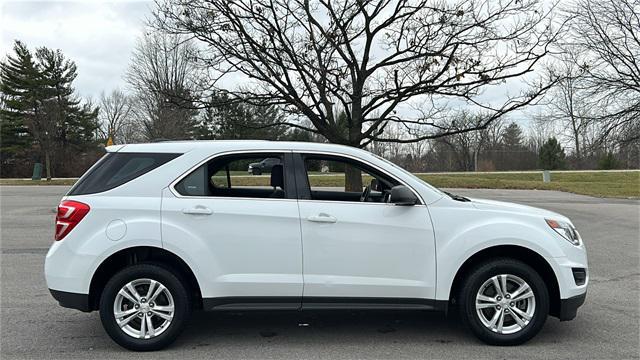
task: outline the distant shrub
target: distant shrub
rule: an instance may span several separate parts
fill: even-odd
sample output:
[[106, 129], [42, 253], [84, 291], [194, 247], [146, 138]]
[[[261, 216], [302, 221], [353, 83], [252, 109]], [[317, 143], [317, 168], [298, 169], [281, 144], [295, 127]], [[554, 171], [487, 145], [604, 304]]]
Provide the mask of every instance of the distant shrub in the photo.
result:
[[598, 161], [598, 169], [604, 170], [615, 169], [619, 167], [619, 163], [612, 152], [607, 152], [606, 154], [601, 157]]
[[565, 167], [565, 154], [563, 149], [555, 137], [551, 137], [544, 143], [540, 149], [539, 154], [539, 158], [538, 162], [540, 167], [545, 170], [552, 170], [561, 169]]

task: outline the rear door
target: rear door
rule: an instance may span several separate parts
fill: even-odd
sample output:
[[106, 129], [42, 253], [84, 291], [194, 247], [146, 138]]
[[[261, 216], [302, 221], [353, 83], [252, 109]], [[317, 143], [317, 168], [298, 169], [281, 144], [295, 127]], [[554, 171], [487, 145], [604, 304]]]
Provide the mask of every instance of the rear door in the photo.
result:
[[[286, 152], [254, 152], [250, 153], [228, 154], [214, 158], [192, 171], [164, 193], [162, 204], [162, 234], [163, 244], [168, 250], [185, 254], [198, 269], [201, 278], [205, 279], [203, 294], [205, 305], [230, 308], [257, 307], [299, 308], [302, 294], [302, 247], [298, 208], [294, 183], [290, 165], [291, 154]], [[246, 170], [249, 164], [261, 161], [266, 158], [278, 158], [283, 162], [260, 175], [249, 175]]]

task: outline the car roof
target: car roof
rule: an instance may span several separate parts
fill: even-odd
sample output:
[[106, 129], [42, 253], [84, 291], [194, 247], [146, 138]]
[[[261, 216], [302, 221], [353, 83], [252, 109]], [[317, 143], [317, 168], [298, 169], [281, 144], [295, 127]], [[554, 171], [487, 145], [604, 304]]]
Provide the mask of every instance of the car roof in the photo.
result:
[[218, 152], [244, 150], [276, 150], [280, 151], [284, 150], [301, 151], [320, 151], [335, 152], [349, 154], [361, 154], [366, 152], [358, 148], [341, 145], [325, 143], [281, 141], [253, 140], [191, 140], [187, 141], [165, 141], [149, 143], [118, 145], [106, 147], [107, 152], [126, 152], [155, 153], [184, 153], [194, 150], [208, 150], [212, 152]]

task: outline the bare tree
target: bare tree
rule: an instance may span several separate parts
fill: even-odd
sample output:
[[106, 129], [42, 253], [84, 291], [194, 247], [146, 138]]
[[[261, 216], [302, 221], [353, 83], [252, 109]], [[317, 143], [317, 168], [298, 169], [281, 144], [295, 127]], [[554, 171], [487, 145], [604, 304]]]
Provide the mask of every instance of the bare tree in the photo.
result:
[[[550, 25], [548, 9], [544, 9], [538, 0], [525, 0], [498, 2], [467, 0], [450, 1], [436, 0], [331, 1], [319, 0], [157, 0], [154, 26], [163, 31], [190, 36], [208, 45], [198, 56], [198, 62], [211, 67], [210, 87], [228, 92], [235, 98], [258, 103], [283, 105], [289, 114], [309, 119], [313, 127], [302, 126], [295, 116], [283, 119], [283, 123], [321, 134], [331, 142], [363, 147], [374, 141], [406, 143], [484, 128], [500, 116], [531, 103], [549, 88], [553, 81], [537, 80], [532, 88], [499, 104], [482, 103], [478, 97], [484, 88], [527, 75], [548, 52], [548, 45], [555, 40], [557, 33]], [[439, 99], [453, 98], [481, 108], [490, 115], [484, 121], [465, 128], [427, 118], [413, 118], [401, 111], [402, 106], [425, 97]], [[392, 123], [410, 124], [433, 129], [421, 136], [398, 139], [384, 135], [384, 130]], [[243, 80], [241, 86], [230, 86], [223, 80], [231, 75]], [[347, 112], [346, 130], [335, 117], [338, 110]]]
[[[492, 122], [489, 126], [490, 130], [486, 128], [480, 131], [471, 131], [461, 132], [448, 136], [437, 139], [436, 141], [440, 142], [450, 149], [458, 169], [465, 171], [478, 171], [478, 156], [489, 136], [495, 133], [494, 128], [501, 128], [498, 122]], [[453, 123], [460, 128], [468, 128], [476, 126], [483, 123], [486, 115], [480, 114], [472, 114], [466, 111], [463, 111], [456, 115]], [[503, 134], [499, 133], [497, 142], [500, 142]]]
[[100, 123], [99, 133], [102, 138], [107, 138], [111, 137], [114, 144], [127, 143], [131, 135], [127, 132], [133, 125], [133, 110], [132, 112], [133, 103], [129, 96], [120, 90], [114, 90], [109, 94], [102, 93], [100, 97], [100, 110], [98, 118]]
[[573, 145], [577, 165], [581, 166], [585, 154], [589, 149], [593, 142], [589, 140], [590, 131], [596, 122], [594, 107], [598, 103], [591, 101], [589, 85], [584, 76], [584, 70], [579, 67], [575, 61], [575, 57], [571, 52], [567, 52], [561, 62], [551, 67], [550, 70], [562, 78], [550, 92], [548, 104], [549, 115], [547, 120], [557, 121], [563, 129], [563, 133], [567, 135], [568, 139]]
[[411, 171], [424, 171], [426, 163], [429, 160], [425, 158], [426, 153], [429, 148], [429, 140], [422, 140], [406, 144], [410, 162], [407, 163], [407, 169]]
[[532, 115], [529, 124], [528, 147], [533, 151], [537, 153], [539, 150], [548, 139], [557, 135], [559, 131], [556, 120], [549, 118], [549, 114], [546, 112], [541, 110]]
[[146, 33], [139, 41], [133, 53], [130, 66], [125, 77], [134, 94], [134, 113], [141, 131], [148, 140], [159, 139], [183, 139], [192, 137], [196, 123], [195, 117], [197, 113], [193, 103], [197, 95], [195, 91], [198, 74], [198, 69], [193, 62], [195, 50], [195, 46], [181, 36], [156, 33]]
[[505, 129], [503, 121], [502, 122], [500, 118], [498, 121], [491, 123], [492, 124], [482, 131], [482, 135], [483, 141], [482, 147], [484, 151], [498, 150], [502, 146], [502, 142], [503, 136]]
[[640, 138], [640, 126], [638, 125], [640, 116], [640, 66], [638, 59], [640, 52], [640, 3], [636, 0], [578, 0], [567, 11], [567, 16], [570, 20], [571, 37], [573, 41], [570, 46], [578, 48], [581, 56], [577, 60], [583, 71], [589, 98], [602, 112], [594, 118], [600, 126], [601, 141], [611, 140], [621, 143], [639, 142]]

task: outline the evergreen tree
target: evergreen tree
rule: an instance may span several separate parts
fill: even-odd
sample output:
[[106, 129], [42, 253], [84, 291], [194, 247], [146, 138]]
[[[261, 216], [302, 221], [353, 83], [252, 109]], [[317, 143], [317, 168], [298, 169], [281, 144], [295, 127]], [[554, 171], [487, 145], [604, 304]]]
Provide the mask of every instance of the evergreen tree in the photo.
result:
[[38, 72], [32, 55], [23, 43], [17, 41], [13, 48], [15, 55], [8, 55], [5, 62], [0, 63], [0, 157], [3, 164], [18, 153], [30, 147], [32, 139], [25, 124], [24, 120], [37, 114], [39, 105], [36, 100], [38, 97], [36, 93], [38, 81]]
[[198, 138], [203, 139], [248, 139], [279, 140], [285, 137], [287, 126], [280, 126], [274, 125], [282, 120], [282, 115], [280, 110], [274, 106], [259, 106], [237, 101], [231, 101], [226, 95], [215, 95], [210, 101], [210, 107], [205, 111], [204, 116], [197, 127]]
[[521, 150], [523, 147], [523, 137], [522, 130], [519, 125], [513, 122], [505, 128], [502, 134], [502, 144], [505, 150]]
[[8, 139], [3, 139], [3, 153], [5, 140], [9, 140], [9, 144], [16, 143], [33, 147], [40, 153], [41, 160], [45, 161], [47, 180], [52, 178], [52, 157], [56, 150], [65, 150], [68, 145], [74, 145], [76, 149], [85, 148], [93, 139], [93, 135], [97, 127], [97, 109], [89, 104], [83, 104], [75, 97], [72, 83], [78, 74], [75, 64], [65, 58], [61, 51], [54, 51], [43, 47], [36, 50], [35, 57], [23, 43], [16, 41], [13, 48], [14, 54], [8, 56], [6, 61], [0, 64], [0, 88], [2, 92], [2, 120], [3, 136], [7, 135]]
[[195, 107], [190, 91], [179, 85], [172, 85], [172, 87], [157, 89], [149, 89], [145, 92], [139, 91], [136, 98], [134, 111], [137, 115], [144, 131], [144, 137], [149, 140], [167, 139], [176, 140], [190, 139], [196, 137], [198, 131], [195, 127], [197, 124], [196, 116], [198, 112]]
[[317, 141], [313, 133], [306, 130], [295, 128], [293, 128], [288, 131], [285, 136], [282, 140], [291, 141], [312, 142]]
[[606, 170], [615, 169], [619, 167], [619, 164], [616, 158], [612, 152], [608, 152], [598, 160], [598, 169], [602, 170]]
[[551, 137], [544, 143], [540, 149], [539, 154], [539, 165], [542, 169], [547, 170], [551, 170], [562, 169], [565, 164], [565, 154], [563, 149], [555, 137]]
[[44, 47], [38, 49], [36, 54], [42, 69], [42, 75], [44, 82], [47, 101], [52, 109], [48, 114], [55, 125], [54, 141], [56, 145], [65, 148], [72, 146], [79, 150], [93, 142], [95, 131], [98, 127], [97, 116], [98, 109], [89, 103], [83, 103], [75, 96], [72, 84], [77, 76], [77, 68], [75, 63], [65, 58], [60, 50], [52, 50]]

